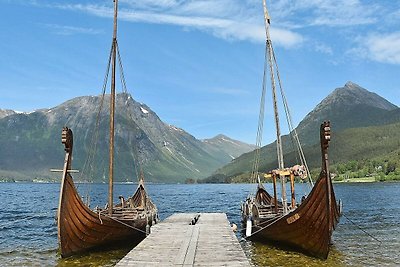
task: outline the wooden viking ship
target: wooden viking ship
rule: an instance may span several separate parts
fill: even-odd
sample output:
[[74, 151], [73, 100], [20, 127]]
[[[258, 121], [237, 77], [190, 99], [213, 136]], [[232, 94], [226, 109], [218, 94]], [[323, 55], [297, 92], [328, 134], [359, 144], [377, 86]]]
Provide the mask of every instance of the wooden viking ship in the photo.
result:
[[[341, 203], [336, 201], [329, 170], [328, 151], [330, 136], [330, 122], [323, 122], [320, 129], [320, 138], [322, 158], [322, 168], [318, 179], [313, 183], [296, 130], [291, 128], [292, 124], [288, 107], [283, 91], [269, 32], [270, 22], [265, 0], [263, 1], [267, 40], [266, 45], [266, 57], [270, 66], [271, 81], [277, 138], [278, 168], [262, 176], [273, 179], [273, 195], [269, 194], [261, 182], [258, 170], [260, 159], [260, 151], [263, 125], [262, 121], [264, 116], [265, 78], [264, 82], [257, 139], [257, 144], [252, 175], [253, 181], [258, 182], [257, 189], [254, 196], [249, 196], [242, 205], [242, 218], [246, 226], [246, 236], [262, 241], [272, 243], [285, 248], [294, 249], [318, 258], [327, 259], [330, 247], [332, 233], [339, 220], [341, 213]], [[290, 130], [298, 149], [301, 165], [296, 165], [290, 168], [285, 168], [284, 163], [276, 95], [275, 75], [277, 75]], [[310, 193], [302, 198], [300, 203], [296, 203], [295, 192], [295, 177], [299, 177], [310, 182], [312, 188]], [[291, 201], [287, 204], [286, 187], [286, 178], [290, 179]], [[277, 189], [277, 178], [281, 183], [281, 200], [278, 200]]]
[[138, 186], [135, 193], [126, 200], [120, 196], [120, 203], [114, 205], [113, 200], [114, 150], [114, 121], [115, 99], [115, 77], [116, 65], [117, 43], [116, 33], [117, 29], [117, 16], [118, 0], [114, 0], [114, 31], [111, 52], [112, 76], [111, 84], [110, 109], [110, 133], [109, 186], [108, 203], [104, 209], [97, 208], [93, 211], [84, 202], [79, 195], [75, 186], [71, 173], [73, 173], [72, 168], [73, 134], [71, 129], [64, 127], [62, 131], [62, 142], [65, 147], [65, 159], [63, 168], [59, 204], [57, 216], [59, 249], [62, 257], [66, 257], [86, 251], [101, 246], [105, 246], [118, 241], [137, 241], [143, 239], [149, 231], [151, 225], [157, 222], [158, 218], [158, 212], [156, 207], [148, 196], [144, 186], [144, 180], [143, 175], [140, 176]]
[[[272, 197], [259, 182], [255, 197], [247, 199], [242, 208], [242, 213], [244, 221], [251, 220], [252, 227], [250, 235], [258, 240], [270, 242], [296, 249], [308, 254], [319, 258], [326, 259], [328, 255], [331, 242], [332, 233], [338, 223], [341, 212], [341, 202], [337, 202], [330, 177], [328, 166], [328, 145], [330, 136], [329, 133], [330, 129], [329, 122], [324, 122], [321, 126], [322, 170], [309, 195], [303, 199], [301, 203], [296, 203], [294, 188], [294, 179], [297, 174], [295, 167], [282, 170], [274, 170], [268, 176], [272, 176], [273, 180], [274, 192]], [[276, 184], [277, 176], [284, 180], [284, 176], [290, 176], [291, 192], [291, 203], [286, 205], [286, 213], [282, 201], [277, 200]]]

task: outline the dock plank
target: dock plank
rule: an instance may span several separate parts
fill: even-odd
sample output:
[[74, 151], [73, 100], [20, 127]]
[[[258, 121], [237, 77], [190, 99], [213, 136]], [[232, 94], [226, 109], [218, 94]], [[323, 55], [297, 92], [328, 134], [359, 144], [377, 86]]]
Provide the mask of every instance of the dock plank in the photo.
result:
[[151, 228], [151, 234], [137, 246], [128, 253], [116, 266], [120, 267], [125, 266], [213, 266], [235, 266], [233, 267], [251, 266], [238, 241], [236, 236], [231, 229], [226, 214], [222, 213], [201, 213], [198, 222], [194, 225], [189, 224], [198, 213], [181, 213], [174, 214], [162, 222], [156, 225]]

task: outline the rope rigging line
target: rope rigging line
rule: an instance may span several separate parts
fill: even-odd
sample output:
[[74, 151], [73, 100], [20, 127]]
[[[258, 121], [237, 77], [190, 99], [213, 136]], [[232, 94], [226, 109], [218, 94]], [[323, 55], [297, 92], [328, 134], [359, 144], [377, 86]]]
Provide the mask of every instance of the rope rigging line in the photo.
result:
[[[276, 57], [271, 39], [269, 37], [269, 24], [266, 20], [266, 33], [269, 46], [270, 57], [269, 58], [271, 77], [272, 86], [275, 86], [274, 74], [276, 71], [277, 80], [278, 78], [278, 83], [283, 104], [287, 122], [289, 130], [289, 135], [294, 149], [297, 148], [297, 154], [295, 154], [296, 160], [298, 163], [300, 158], [301, 164], [305, 166], [309, 180], [309, 182], [313, 185], [310, 172], [303, 151], [295, 127], [293, 127], [293, 122], [288, 103], [286, 96], [284, 92], [280, 76], [279, 69], [277, 62]], [[281, 144], [277, 149], [278, 155], [278, 160], [281, 159], [283, 165], [283, 161], [282, 140], [280, 140]], [[267, 12], [266, 9], [265, 2], [264, 5], [265, 12]], [[279, 122], [279, 116], [275, 119]], [[277, 142], [280, 137], [278, 133]], [[267, 13], [266, 15], [266, 19], [269, 18]], [[277, 69], [274, 72], [273, 66]]]
[[263, 1], [265, 25], [266, 42], [264, 62], [263, 85], [258, 126], [256, 142], [256, 148], [251, 176], [251, 181], [256, 183], [260, 161], [262, 135], [264, 119], [265, 93], [266, 89], [266, 77], [267, 67], [269, 67], [270, 78], [271, 82], [272, 94], [275, 119], [276, 132], [277, 136], [276, 143], [276, 147], [279, 169], [284, 169], [284, 158], [282, 138], [280, 127], [277, 102], [275, 75], [276, 74], [278, 81], [279, 90], [282, 100], [289, 132], [289, 135], [293, 150], [296, 150], [295, 156], [296, 162], [300, 162], [306, 169], [309, 185], [313, 186], [313, 182], [311, 176], [297, 132], [293, 124], [292, 117], [289, 108], [287, 99], [283, 89], [278, 66], [269, 30], [270, 26], [270, 19], [266, 5], [266, 1]]
[[[97, 148], [98, 132], [100, 120], [100, 114], [103, 106], [105, 93], [108, 77], [110, 66], [112, 51], [112, 46], [111, 48], [107, 66], [107, 70], [105, 76], [103, 85], [101, 101], [100, 102], [100, 107], [96, 116], [96, 121], [94, 134], [92, 136], [90, 144], [88, 153], [79, 176], [78, 180], [83, 181], [83, 177], [86, 173], [88, 168], [90, 168], [87, 175], [89, 184], [86, 188], [85, 192], [87, 201], [88, 203], [89, 195], [91, 191], [91, 184], [92, 180], [93, 170], [94, 169], [92, 165], [94, 161], [94, 156]], [[72, 116], [69, 116], [65, 125], [68, 125], [72, 118]], [[80, 183], [76, 184], [78, 190], [80, 186]]]
[[260, 157], [261, 151], [262, 140], [264, 121], [265, 106], [266, 84], [266, 79], [267, 59], [266, 61], [267, 55], [267, 46], [265, 50], [265, 54], [264, 69], [263, 74], [262, 93], [260, 103], [260, 108], [258, 125], [256, 141], [256, 149], [254, 157], [254, 161], [252, 171], [251, 178], [251, 182], [254, 183], [258, 180], [257, 179], [259, 172]]
[[118, 60], [117, 60], [120, 70], [120, 78], [122, 86], [123, 92], [124, 93], [128, 93], [127, 86], [126, 87], [126, 82], [124, 74], [123, 66], [120, 54], [118, 42], [116, 42], [116, 46], [117, 56]]
[[365, 230], [363, 229], [349, 218], [343, 213], [342, 214], [343, 216], [354, 225], [360, 230], [373, 239], [377, 241], [381, 244], [382, 244], [382, 241], [375, 237], [371, 234], [370, 234]]
[[[112, 43], [110, 51], [106, 70], [103, 83], [102, 92], [99, 108], [96, 116], [96, 120], [94, 132], [92, 136], [87, 157], [82, 168], [79, 179], [82, 180], [82, 178], [86, 176], [89, 181], [89, 185], [86, 191], [86, 196], [88, 197], [91, 190], [90, 182], [92, 182], [95, 174], [96, 164], [95, 158], [97, 150], [100, 131], [101, 115], [104, 107], [106, 90], [111, 67], [112, 57], [114, 46], [114, 41]], [[118, 44], [119, 43], [115, 42], [115, 48], [117, 52], [119, 66], [120, 72], [120, 76], [123, 92], [127, 94], [127, 88], [123, 68], [122, 62], [119, 50]], [[138, 164], [136, 147], [132, 144], [133, 150], [133, 156], [136, 176], [139, 180], [139, 174], [138, 172], [139, 168]], [[129, 113], [128, 114], [131, 120], [134, 121], [133, 119], [132, 112], [129, 108], [129, 102], [127, 102]]]
[[[111, 49], [109, 58], [106, 72], [103, 84], [102, 93], [102, 95], [99, 108], [96, 117], [95, 132], [96, 133], [92, 135], [92, 138], [90, 148], [91, 149], [89, 155], [92, 156], [88, 158], [88, 162], [89, 164], [91, 159], [93, 162], [93, 159], [96, 151], [98, 140], [99, 128], [101, 117], [101, 112], [103, 108], [104, 104], [105, 94], [108, 81], [109, 72], [111, 64], [112, 48]], [[93, 171], [93, 168], [91, 168], [91, 171]]]
[[[281, 95], [285, 113], [289, 131], [291, 132], [293, 128], [292, 122], [288, 105], [285, 94], [284, 93], [281, 81], [280, 76], [278, 65], [277, 63], [275, 54], [272, 43], [271, 44], [271, 48], [273, 60], [274, 66], [275, 64], [277, 79], [278, 79], [278, 83]], [[290, 133], [291, 140], [294, 141], [292, 136]], [[298, 162], [297, 156], [296, 154], [296, 159]], [[295, 147], [293, 142], [293, 148]]]
[[[249, 238], [254, 235], [263, 230], [267, 228], [273, 224], [277, 221], [287, 215], [284, 214], [280, 216], [279, 216], [271, 222], [265, 226], [262, 227], [256, 231], [252, 233], [251, 234], [251, 235], [246, 238]], [[265, 221], [264, 223], [266, 223]]]
[[[293, 129], [292, 121], [286, 97], [284, 93], [283, 88], [281, 82], [279, 71], [277, 63], [275, 56], [274, 50], [271, 43], [271, 46], [275, 65], [276, 69], [276, 74], [278, 79], [278, 83], [281, 95], [285, 113], [287, 125], [288, 125], [290, 141], [291, 141], [291, 148], [298, 151], [298, 147], [293, 134], [292, 135]], [[304, 165], [303, 160], [299, 153], [295, 153], [296, 162], [301, 162], [301, 165]]]
[[[288, 103], [286, 96], [283, 89], [282, 83], [280, 77], [279, 71], [275, 54], [273, 47], [271, 42], [271, 46], [273, 58], [274, 63], [275, 63], [278, 82], [281, 94], [285, 112], [289, 129], [289, 134], [293, 142], [293, 137], [296, 142], [296, 147], [300, 158], [301, 164], [305, 166], [309, 182], [310, 187], [312, 188], [314, 184], [312, 180], [311, 174], [309, 170], [307, 162], [298, 136], [296, 128], [293, 126], [293, 122]], [[297, 155], [296, 158], [297, 160]]]
[[278, 166], [280, 170], [284, 170], [284, 163], [282, 147], [281, 133], [280, 126], [278, 111], [278, 108], [276, 98], [276, 91], [275, 74], [272, 54], [273, 54], [272, 46], [272, 42], [270, 38], [269, 31], [269, 23], [266, 28], [267, 41], [268, 57], [268, 61], [270, 72], [270, 77], [271, 83], [273, 104], [275, 120], [276, 132], [277, 138], [276, 140], [277, 148]]
[[[286, 96], [283, 89], [282, 83], [280, 77], [279, 69], [277, 64], [276, 57], [271, 43], [272, 53], [273, 51], [273, 57], [276, 68], [276, 70], [278, 81], [279, 86], [282, 98], [282, 100], [284, 107], [286, 117], [288, 125], [288, 128], [290, 132], [295, 131], [295, 129], [293, 126], [293, 124], [292, 119]], [[303, 165], [303, 160], [301, 157], [301, 161]], [[291, 137], [294, 135], [290, 134]]]
[[[85, 176], [88, 178], [90, 183], [93, 179], [93, 175], [95, 174], [95, 158], [98, 146], [99, 135], [100, 131], [99, 131], [101, 119], [101, 113], [103, 110], [105, 99], [106, 90], [111, 67], [112, 56], [114, 47], [114, 41], [112, 44], [109, 55], [107, 67], [105, 74], [104, 79], [102, 90], [102, 94], [98, 111], [96, 117], [95, 129], [91, 140], [89, 148], [88, 155], [83, 166], [82, 171], [80, 175], [80, 181]], [[120, 78], [124, 93], [127, 93], [127, 88], [123, 70], [122, 62], [117, 41], [115, 43], [120, 71]], [[138, 170], [139, 168], [136, 164], [138, 159], [136, 158], [137, 152], [133, 151], [133, 156], [134, 160], [136, 177], [139, 178]], [[88, 196], [91, 189], [89, 184], [86, 191], [86, 195]], [[131, 121], [134, 121], [131, 113], [129, 113]], [[134, 149], [135, 150], [135, 146], [133, 146]], [[129, 101], [127, 104], [129, 105]]]
[[88, 178], [89, 182], [86, 192], [87, 199], [91, 191], [91, 183], [93, 180], [94, 171], [95, 167], [95, 160], [94, 160], [96, 153], [98, 144], [99, 134], [99, 127], [101, 119], [101, 113], [103, 109], [108, 78], [110, 70], [112, 54], [113, 46], [112, 44], [110, 51], [106, 71], [103, 82], [102, 93], [100, 104], [98, 111], [96, 115], [96, 120], [94, 132], [92, 136], [87, 157], [82, 168], [82, 171], [80, 175], [79, 180], [83, 180], [82, 179], [84, 175]]
[[100, 214], [105, 217], [106, 217], [115, 221], [123, 225], [131, 228], [135, 230], [143, 233], [146, 234], [146, 232], [140, 229], [125, 223], [117, 219], [112, 217], [105, 214], [101, 214], [103, 212], [99, 212], [99, 216]]
[[[123, 67], [122, 60], [120, 54], [118, 43], [116, 42], [117, 61], [119, 66], [120, 72], [120, 78], [122, 86], [123, 93], [128, 94], [124, 72]], [[141, 170], [141, 168], [138, 156], [138, 151], [135, 145], [136, 144], [131, 144], [131, 145], [133, 152], [134, 169], [137, 180], [139, 180], [139, 172], [137, 171]], [[130, 108], [130, 102], [128, 101], [126, 102], [127, 106], [127, 113], [131, 122], [135, 125], [132, 113], [132, 108]]]

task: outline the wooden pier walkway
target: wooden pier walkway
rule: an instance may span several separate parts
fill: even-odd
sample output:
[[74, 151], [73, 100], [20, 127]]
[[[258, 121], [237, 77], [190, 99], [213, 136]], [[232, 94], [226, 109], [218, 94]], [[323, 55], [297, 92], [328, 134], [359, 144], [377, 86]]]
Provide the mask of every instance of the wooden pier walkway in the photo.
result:
[[[116, 266], [218, 266], [251, 266], [236, 237], [229, 224], [226, 214], [222, 213], [180, 213], [174, 214], [162, 222], [156, 225], [151, 228], [151, 234], [137, 246], [128, 253]], [[195, 225], [189, 225], [193, 218], [199, 214], [201, 215]]]

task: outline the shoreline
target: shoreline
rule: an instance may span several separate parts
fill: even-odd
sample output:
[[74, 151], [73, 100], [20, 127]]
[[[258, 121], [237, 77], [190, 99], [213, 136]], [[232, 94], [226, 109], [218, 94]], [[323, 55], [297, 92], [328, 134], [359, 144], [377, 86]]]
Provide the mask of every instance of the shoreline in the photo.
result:
[[[351, 178], [353, 179], [349, 179], [338, 181], [332, 181], [333, 184], [352, 183], [400, 183], [400, 181], [398, 180], [393, 180], [377, 181], [374, 179], [369, 179], [371, 178], [366, 179], [362, 178]], [[160, 183], [148, 182], [145, 184], [152, 184], [157, 185], [161, 184], [180, 185], [192, 185], [213, 184], [229, 184], [233, 185], [238, 184], [253, 184], [251, 183], [186, 183], [188, 184], [178, 182], [174, 183]], [[13, 181], [8, 181], [0, 180], [0, 184], [5, 183], [19, 183], [24, 184], [28, 183], [35, 184], [56, 184], [61, 182], [57, 181], [59, 182], [53, 181], [17, 181], [19, 180]], [[124, 184], [129, 185], [136, 184], [138, 183], [126, 182], [117, 182], [113, 184]], [[93, 182], [90, 184], [105, 184], [107, 183], [101, 182]], [[87, 184], [89, 183], [83, 182], [79, 182], [76, 184]], [[267, 182], [263, 184], [271, 184]]]
[[362, 178], [351, 178], [345, 179], [338, 181], [332, 180], [333, 183], [370, 183], [379, 182], [381, 181], [377, 181], [375, 177], [364, 177]]

